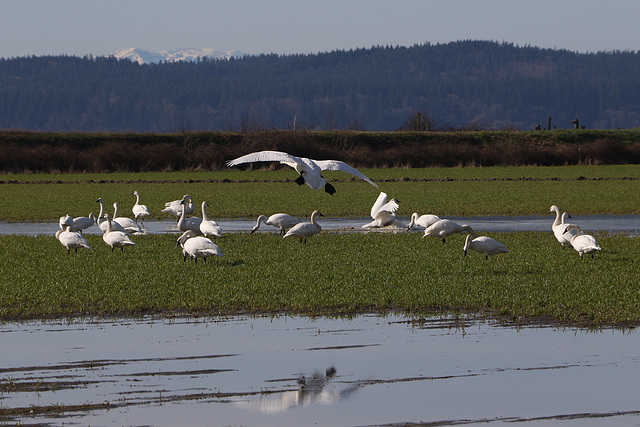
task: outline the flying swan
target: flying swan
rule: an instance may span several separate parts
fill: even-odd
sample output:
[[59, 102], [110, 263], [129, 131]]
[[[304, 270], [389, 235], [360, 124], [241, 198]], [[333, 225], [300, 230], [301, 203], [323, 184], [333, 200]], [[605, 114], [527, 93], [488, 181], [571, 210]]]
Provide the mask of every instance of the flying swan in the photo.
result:
[[341, 161], [333, 160], [315, 160], [307, 158], [296, 157], [287, 153], [276, 151], [261, 151], [248, 154], [227, 162], [228, 167], [230, 167], [245, 163], [274, 161], [292, 167], [301, 175], [294, 181], [301, 186], [305, 183], [314, 190], [318, 190], [324, 186], [325, 191], [330, 194], [334, 194], [336, 190], [321, 174], [322, 170], [340, 171], [354, 175], [364, 180], [377, 188], [379, 186], [359, 171], [351, 166]]

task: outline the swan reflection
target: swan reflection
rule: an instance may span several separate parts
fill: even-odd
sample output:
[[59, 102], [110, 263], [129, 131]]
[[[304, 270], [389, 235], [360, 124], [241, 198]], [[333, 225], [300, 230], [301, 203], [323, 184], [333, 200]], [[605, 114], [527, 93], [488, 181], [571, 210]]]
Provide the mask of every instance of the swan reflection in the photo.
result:
[[297, 381], [297, 390], [287, 391], [270, 395], [263, 395], [259, 399], [255, 400], [236, 402], [238, 406], [247, 409], [255, 410], [266, 413], [276, 413], [283, 412], [298, 406], [306, 406], [314, 404], [330, 405], [347, 398], [358, 389], [361, 387], [357, 384], [352, 384], [342, 388], [334, 382], [330, 384], [330, 380], [334, 378], [337, 371], [334, 367], [326, 369], [324, 374], [320, 372], [316, 372], [309, 376], [301, 376]]

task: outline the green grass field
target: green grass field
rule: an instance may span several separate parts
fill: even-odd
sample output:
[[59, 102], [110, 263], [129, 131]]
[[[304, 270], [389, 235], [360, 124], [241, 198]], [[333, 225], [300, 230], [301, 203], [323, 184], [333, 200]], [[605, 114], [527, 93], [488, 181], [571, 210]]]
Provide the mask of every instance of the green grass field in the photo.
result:
[[[422, 239], [420, 233], [333, 234], [325, 231], [304, 245], [273, 233], [228, 233], [216, 241], [226, 256], [210, 260], [207, 265], [184, 262], [174, 235], [132, 236], [137, 245], [112, 253], [99, 235], [86, 236], [94, 248], [69, 254], [53, 236], [0, 236], [0, 320], [40, 317], [123, 316], [146, 314], [172, 315], [177, 314], [212, 315], [235, 313], [301, 313], [313, 315], [337, 315], [394, 310], [412, 313], [473, 311], [525, 321], [535, 318], [586, 325], [636, 325], [640, 320], [640, 238], [594, 232], [603, 251], [582, 261], [573, 249], [563, 250], [550, 232], [490, 233], [513, 252], [485, 259], [474, 251], [462, 258], [464, 235], [451, 236], [445, 245], [435, 238]], [[56, 222], [65, 212], [75, 216], [97, 211], [96, 197], [103, 197], [108, 205], [115, 200], [126, 215], [136, 198], [130, 192], [136, 189], [155, 214], [169, 201], [189, 193], [199, 202], [208, 200], [210, 217], [252, 217], [281, 211], [305, 217], [315, 208], [330, 216], [366, 216], [381, 189], [401, 201], [400, 215], [408, 217], [411, 212], [469, 216], [502, 215], [545, 215], [552, 203], [575, 214], [640, 214], [639, 166], [552, 168], [396, 169], [363, 171], [380, 184], [380, 190], [336, 172], [330, 175], [338, 192], [333, 196], [290, 182], [296, 177], [293, 171], [241, 171], [146, 174], [1, 176], [0, 220]]]

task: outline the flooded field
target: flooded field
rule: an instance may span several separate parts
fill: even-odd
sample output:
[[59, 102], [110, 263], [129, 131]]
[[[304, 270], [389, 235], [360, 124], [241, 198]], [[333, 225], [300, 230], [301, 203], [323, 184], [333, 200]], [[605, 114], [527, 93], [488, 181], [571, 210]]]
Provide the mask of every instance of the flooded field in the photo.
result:
[[[543, 216], [501, 217], [480, 217], [470, 218], [452, 217], [448, 218], [462, 224], [469, 224], [478, 232], [551, 231], [554, 216]], [[600, 231], [623, 232], [630, 231], [636, 236], [640, 230], [640, 215], [622, 215], [618, 216], [598, 215], [592, 216], [576, 216], [570, 221], [580, 224], [584, 231]], [[381, 229], [363, 229], [361, 225], [368, 224], [371, 220], [368, 216], [361, 218], [322, 218], [317, 221], [326, 232], [396, 232], [406, 230], [401, 227], [385, 227]], [[44, 223], [14, 223], [0, 222], [0, 234], [24, 234], [28, 235], [47, 234], [54, 234], [59, 228], [58, 222]], [[224, 232], [249, 232], [256, 224], [256, 219], [216, 219]], [[148, 221], [144, 223], [145, 232], [149, 234], [174, 233], [180, 233], [175, 220], [165, 220], [163, 221]], [[258, 232], [273, 232], [278, 230], [274, 227], [262, 225]], [[100, 230], [96, 225], [84, 231], [90, 234], [101, 234]], [[401, 225], [409, 222], [409, 218], [401, 218]], [[425, 230], [417, 227], [411, 230], [415, 232]]]
[[94, 321], [9, 323], [0, 325], [2, 356], [0, 363], [0, 424], [49, 425], [143, 425], [286, 426], [457, 425], [516, 422], [538, 425], [640, 425], [640, 404], [638, 400], [640, 363], [638, 331], [606, 329], [595, 331], [539, 325], [518, 328], [492, 319], [460, 318], [410, 318], [399, 315], [363, 315], [352, 318], [256, 317], [98, 320]]

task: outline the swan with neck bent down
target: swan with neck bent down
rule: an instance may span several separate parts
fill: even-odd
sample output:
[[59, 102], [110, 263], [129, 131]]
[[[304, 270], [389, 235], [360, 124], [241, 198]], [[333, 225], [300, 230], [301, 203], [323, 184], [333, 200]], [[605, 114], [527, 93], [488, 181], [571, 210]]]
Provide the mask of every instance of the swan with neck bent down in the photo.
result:
[[364, 180], [377, 188], [379, 186], [359, 171], [351, 166], [341, 161], [333, 160], [315, 160], [307, 158], [294, 156], [284, 152], [267, 150], [248, 154], [237, 158], [227, 162], [227, 166], [231, 167], [239, 164], [257, 162], [266, 162], [273, 161], [293, 167], [300, 175], [295, 182], [300, 185], [306, 184], [314, 190], [320, 189], [324, 186], [325, 191], [330, 194], [335, 194], [335, 189], [321, 174], [323, 170], [340, 171], [351, 174]]
[[[591, 254], [593, 258], [595, 252], [601, 250], [601, 248], [598, 244], [595, 238], [591, 235], [586, 234], [582, 234], [582, 231], [579, 226], [572, 224], [566, 226], [564, 235], [570, 236], [570, 242], [572, 246], [579, 254], [582, 260], [584, 254]], [[572, 235], [571, 233], [575, 233]]]
[[193, 230], [187, 230], [179, 237], [177, 243], [184, 249], [182, 250], [184, 261], [189, 257], [193, 259], [197, 263], [197, 258], [202, 258], [205, 265], [207, 257], [214, 256], [214, 255], [222, 257], [223, 254], [219, 247], [208, 238], [201, 236], [197, 236]]
[[446, 219], [442, 219], [437, 221], [427, 228], [426, 228], [424, 233], [423, 238], [428, 236], [437, 237], [441, 238], [443, 243], [446, 243], [446, 237], [456, 233], [460, 233], [466, 231], [470, 233], [474, 238], [478, 236], [469, 225], [463, 224], [462, 225], [458, 224], [453, 221]]
[[259, 229], [262, 222], [263, 222], [267, 225], [273, 226], [279, 228], [281, 236], [285, 234], [287, 230], [301, 222], [301, 220], [297, 218], [287, 214], [281, 213], [277, 213], [268, 217], [268, 219], [266, 215], [260, 215], [257, 220], [255, 227], [251, 230], [250, 234], [252, 234]]
[[463, 251], [463, 257], [466, 256], [468, 250], [471, 249], [475, 251], [485, 255], [485, 259], [488, 259], [489, 255], [494, 255], [502, 253], [510, 253], [510, 252], [505, 245], [492, 238], [486, 236], [482, 236], [474, 238], [473, 239], [471, 235], [467, 235], [464, 246]]
[[411, 217], [410, 222], [407, 228], [408, 231], [416, 225], [425, 229], [441, 219], [441, 218], [435, 215], [430, 214], [420, 215], [414, 212]]
[[284, 238], [291, 236], [296, 237], [302, 242], [306, 243], [307, 238], [315, 235], [321, 232], [322, 230], [321, 226], [316, 222], [316, 216], [324, 216], [319, 210], [315, 210], [311, 215], [310, 222], [302, 222], [297, 224], [290, 229], [283, 237]]

